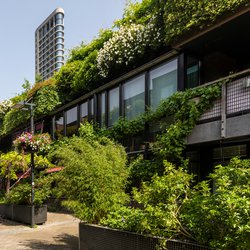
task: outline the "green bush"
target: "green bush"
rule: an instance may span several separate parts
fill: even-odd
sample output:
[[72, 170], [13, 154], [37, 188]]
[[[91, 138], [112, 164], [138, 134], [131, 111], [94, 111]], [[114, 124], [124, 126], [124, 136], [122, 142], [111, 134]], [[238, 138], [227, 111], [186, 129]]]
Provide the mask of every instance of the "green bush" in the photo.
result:
[[[87, 138], [79, 137], [74, 137], [69, 139], [68, 143], [59, 148], [52, 153], [52, 157], [58, 160], [60, 165], [65, 167], [61, 173], [61, 177], [58, 186], [58, 197], [67, 197], [63, 204], [74, 212], [76, 216], [85, 221], [92, 223], [98, 223], [109, 211], [114, 211], [119, 204], [123, 204], [126, 200], [126, 196], [124, 190], [128, 173], [126, 166], [126, 154], [122, 146], [118, 145], [106, 138], [102, 137], [95, 139], [88, 136]], [[90, 130], [88, 133], [92, 133]]]
[[[31, 205], [31, 185], [29, 180], [22, 183], [18, 184], [14, 187], [11, 190], [6, 196], [5, 198], [5, 202], [6, 204], [27, 205]], [[51, 185], [51, 179], [46, 177], [42, 177], [44, 178], [37, 178], [35, 179], [34, 200], [34, 205], [38, 206], [44, 204], [47, 199], [48, 198], [49, 198], [52, 192]]]
[[[189, 200], [186, 201], [182, 215], [183, 222], [188, 227], [190, 231], [200, 243], [206, 244], [217, 249], [250, 249], [250, 194], [250, 160], [241, 160], [237, 158], [233, 158], [227, 166], [217, 166], [213, 174], [210, 175], [212, 183], [202, 182], [195, 187]], [[211, 192], [211, 183], [214, 187], [214, 193]]]
[[133, 195], [134, 201], [138, 204], [136, 208], [123, 207], [117, 211], [109, 214], [108, 218], [102, 220], [102, 224], [115, 228], [132, 231], [140, 233], [171, 238], [172, 237], [178, 238], [183, 237], [192, 237], [180, 222], [180, 214], [183, 203], [188, 199], [191, 184], [193, 176], [189, 174], [182, 168], [177, 168], [172, 164], [166, 161], [164, 162], [165, 168], [165, 172], [163, 176], [153, 175], [151, 182], [143, 182], [142, 188], [139, 190], [134, 188]]

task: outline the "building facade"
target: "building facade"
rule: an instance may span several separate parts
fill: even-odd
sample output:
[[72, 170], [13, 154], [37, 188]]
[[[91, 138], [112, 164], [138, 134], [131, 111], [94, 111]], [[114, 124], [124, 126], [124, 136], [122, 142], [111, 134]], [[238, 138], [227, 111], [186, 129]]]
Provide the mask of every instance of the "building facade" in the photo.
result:
[[[87, 120], [96, 122], [102, 127], [111, 128], [120, 117], [130, 120], [145, 112], [148, 107], [155, 109], [163, 99], [167, 98], [177, 91], [184, 91], [190, 88], [212, 85], [223, 80], [221, 87], [221, 97], [214, 102], [212, 107], [203, 114], [193, 130], [186, 139], [186, 155], [189, 159], [191, 167], [200, 180], [204, 179], [217, 164], [226, 164], [231, 157], [238, 156], [250, 159], [250, 38], [245, 30], [250, 21], [250, 10], [248, 6], [231, 15], [226, 16], [213, 25], [191, 36], [178, 41], [157, 57], [109, 82], [58, 108], [45, 117], [36, 118], [36, 131], [49, 132], [54, 139], [75, 134], [81, 123]], [[145, 144], [151, 141], [159, 131], [159, 127], [149, 124], [144, 135], [132, 136], [123, 142], [128, 154], [143, 153]]]
[[64, 63], [64, 10], [61, 8], [57, 8], [51, 13], [37, 29], [35, 33], [35, 74], [41, 76], [42, 80], [45, 80], [51, 77], [56, 70], [57, 72]]

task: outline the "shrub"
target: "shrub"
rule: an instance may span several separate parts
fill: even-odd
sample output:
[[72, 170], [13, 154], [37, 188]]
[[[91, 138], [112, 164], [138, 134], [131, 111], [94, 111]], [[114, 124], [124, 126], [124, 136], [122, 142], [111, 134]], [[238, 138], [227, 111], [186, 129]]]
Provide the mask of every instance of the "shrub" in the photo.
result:
[[126, 160], [126, 155], [123, 147], [114, 143], [110, 140], [102, 137], [97, 139], [90, 140], [91, 137], [86, 138], [78, 137], [73, 137], [63, 146], [52, 153], [53, 158], [58, 160], [60, 165], [65, 167], [61, 174], [61, 178], [58, 184], [58, 196], [66, 197], [66, 200], [63, 204], [74, 212], [76, 216], [85, 221], [92, 223], [98, 223], [102, 217], [106, 216], [109, 211], [114, 211], [119, 204], [123, 204], [126, 200], [126, 196], [124, 191], [127, 175], [127, 170], [125, 166]]
[[[5, 199], [5, 203], [7, 204], [26, 205], [31, 205], [31, 183], [26, 181], [20, 184], [19, 184], [12, 188], [10, 192], [6, 195]], [[44, 204], [47, 199], [48, 198], [49, 198], [52, 192], [50, 179], [46, 177], [42, 177], [44, 178], [36, 178], [35, 181], [34, 203], [34, 205], [38, 206]]]
[[191, 182], [192, 182], [193, 176], [189, 174], [182, 168], [177, 168], [172, 164], [166, 161], [164, 162], [165, 168], [165, 172], [163, 176], [153, 175], [151, 182], [143, 182], [142, 188], [139, 190], [134, 188], [133, 195], [133, 199], [140, 205], [136, 208], [123, 207], [117, 211], [109, 214], [107, 219], [102, 220], [102, 224], [121, 229], [145, 234], [149, 234], [157, 236], [162, 236], [170, 238], [173, 237], [192, 237], [187, 231], [181, 223], [180, 218], [180, 214], [183, 203], [187, 200], [189, 195]]
[[250, 198], [250, 160], [241, 160], [237, 158], [233, 158], [227, 166], [217, 166], [213, 174], [209, 174], [215, 189], [212, 194], [209, 182], [202, 182], [195, 187], [189, 200], [186, 201], [183, 212], [183, 221], [188, 227], [190, 231], [200, 243], [206, 244], [217, 249], [250, 249], [250, 222], [249, 218]]

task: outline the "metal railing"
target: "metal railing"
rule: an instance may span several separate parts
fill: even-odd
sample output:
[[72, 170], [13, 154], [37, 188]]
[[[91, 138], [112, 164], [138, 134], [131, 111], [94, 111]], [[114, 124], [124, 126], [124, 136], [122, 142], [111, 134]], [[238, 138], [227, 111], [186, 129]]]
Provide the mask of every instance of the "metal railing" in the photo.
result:
[[210, 85], [222, 80], [230, 80], [222, 84], [222, 90], [221, 97], [214, 101], [212, 108], [208, 110], [201, 116], [200, 121], [204, 122], [205, 120], [218, 119], [223, 119], [223, 117], [233, 116], [236, 115], [248, 112], [250, 112], [250, 69], [248, 69], [233, 75], [229, 76], [210, 83], [204, 85]]

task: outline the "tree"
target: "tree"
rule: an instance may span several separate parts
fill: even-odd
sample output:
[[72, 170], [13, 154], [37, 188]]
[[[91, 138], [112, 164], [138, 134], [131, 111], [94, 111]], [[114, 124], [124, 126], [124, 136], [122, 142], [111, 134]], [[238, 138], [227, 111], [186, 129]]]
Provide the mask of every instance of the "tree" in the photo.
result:
[[0, 159], [0, 173], [1, 177], [5, 179], [5, 187], [6, 193], [9, 193], [10, 189], [10, 184], [11, 180], [15, 180], [18, 178], [16, 173], [20, 170], [26, 170], [28, 167], [27, 155], [21, 155], [14, 151], [11, 151], [5, 154], [1, 154]]

